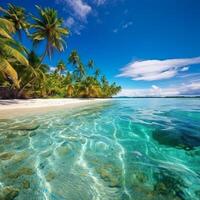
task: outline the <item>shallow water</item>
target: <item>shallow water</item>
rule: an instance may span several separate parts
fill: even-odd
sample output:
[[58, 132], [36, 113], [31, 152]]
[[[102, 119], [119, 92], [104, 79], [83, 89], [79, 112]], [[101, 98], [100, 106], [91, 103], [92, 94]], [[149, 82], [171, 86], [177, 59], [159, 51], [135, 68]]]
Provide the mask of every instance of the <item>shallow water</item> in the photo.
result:
[[41, 200], [45, 199], [54, 200], [124, 200], [128, 199], [141, 200], [200, 200], [200, 99], [154, 99], [118, 99], [108, 102], [72, 110], [51, 112], [41, 115], [0, 120], [0, 198], [20, 200]]

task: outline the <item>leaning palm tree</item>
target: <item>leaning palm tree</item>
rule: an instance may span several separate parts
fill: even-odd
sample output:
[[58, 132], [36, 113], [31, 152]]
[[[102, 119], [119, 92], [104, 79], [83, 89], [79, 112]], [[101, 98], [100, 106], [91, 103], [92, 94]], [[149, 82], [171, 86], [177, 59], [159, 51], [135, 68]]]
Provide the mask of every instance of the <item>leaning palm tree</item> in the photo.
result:
[[28, 32], [29, 24], [26, 19], [26, 16], [25, 9], [21, 7], [16, 6], [10, 3], [8, 5], [8, 9], [6, 10], [1, 7], [0, 8], [1, 11], [5, 14], [4, 17], [6, 19], [12, 22], [16, 31], [18, 33], [20, 40], [21, 38], [21, 31], [24, 30], [25, 30], [27, 34]]
[[58, 17], [57, 11], [55, 9], [47, 8], [42, 9], [41, 7], [37, 6], [36, 7], [39, 13], [39, 18], [32, 16], [33, 20], [33, 24], [31, 26], [34, 30], [31, 36], [32, 39], [35, 45], [36, 44], [45, 41], [46, 45], [45, 50], [41, 58], [41, 63], [46, 55], [48, 55], [51, 59], [52, 53], [53, 55], [54, 50], [63, 51], [65, 46], [64, 36], [68, 35], [69, 33], [68, 29], [64, 28], [63, 27], [63, 21], [62, 19]]
[[50, 70], [49, 69], [48, 65], [42, 63], [41, 65], [40, 63], [40, 59], [36, 53], [33, 50], [28, 53], [29, 69], [28, 67], [25, 71], [23, 70], [18, 70], [21, 78], [21, 87], [19, 91], [18, 92], [18, 97], [20, 97], [26, 88], [31, 87], [33, 91], [34, 89], [35, 88], [40, 87], [44, 85], [43, 83], [46, 77], [45, 74], [46, 73]]
[[[40, 65], [40, 60], [39, 56], [34, 52], [36, 51], [31, 50], [29, 54], [28, 52], [28, 57], [29, 63], [34, 69], [38, 68], [39, 63]], [[46, 73], [50, 70], [48, 65], [46, 64], [44, 64], [42, 63], [39, 68], [40, 68], [40, 70], [44, 73]]]
[[13, 39], [9, 33], [11, 33], [15, 32], [15, 29], [13, 23], [6, 19], [2, 18], [0, 18], [0, 73], [3, 75], [4, 79], [14, 85], [14, 87], [19, 88], [20, 86], [20, 80], [18, 79], [18, 75], [14, 67], [15, 64], [18, 63], [23, 64], [21, 65], [27, 66], [28, 62], [24, 55], [25, 52], [23, 47]]

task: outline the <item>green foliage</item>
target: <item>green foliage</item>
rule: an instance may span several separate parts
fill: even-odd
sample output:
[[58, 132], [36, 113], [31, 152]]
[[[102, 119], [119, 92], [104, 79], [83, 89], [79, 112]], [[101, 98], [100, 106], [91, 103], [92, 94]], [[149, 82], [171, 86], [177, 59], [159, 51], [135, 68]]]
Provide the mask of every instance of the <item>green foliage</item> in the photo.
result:
[[29, 27], [29, 23], [27, 22], [26, 17], [25, 9], [21, 7], [18, 7], [14, 5], [9, 3], [8, 5], [8, 9], [6, 10], [2, 8], [0, 8], [0, 9], [4, 14], [4, 18], [8, 20], [13, 23], [15, 29], [18, 34], [20, 39], [21, 39], [21, 32], [22, 30], [26, 30], [27, 31]]
[[46, 49], [43, 56], [43, 59], [46, 54], [50, 57], [55, 49], [59, 51], [64, 51], [65, 42], [63, 38], [65, 36], [69, 34], [69, 33], [68, 29], [64, 28], [63, 25], [63, 20], [57, 16], [57, 12], [55, 9], [47, 8], [42, 9], [41, 7], [37, 6], [36, 7], [39, 13], [39, 17], [32, 16], [33, 22], [30, 27], [34, 29], [34, 31], [31, 35], [32, 40], [35, 44], [39, 43], [43, 41], [46, 41]]
[[6, 19], [2, 18], [0, 18], [0, 72], [6, 82], [12, 85], [17, 88], [21, 87], [20, 86], [20, 82], [18, 78], [18, 75], [14, 67], [15, 64], [18, 63], [22, 64], [26, 66], [28, 65], [28, 62], [24, 55], [24, 50], [22, 46], [14, 40], [10, 34], [10, 32], [15, 32], [14, 24], [10, 21]]
[[[38, 11], [38, 17], [31, 15], [27, 18], [25, 9], [11, 4], [8, 4], [7, 10], [1, 7], [0, 6], [0, 11], [2, 15], [0, 18], [0, 86], [14, 88], [18, 91], [16, 97], [21, 97], [23, 96], [32, 98], [39, 97], [81, 97], [86, 98], [111, 97], [119, 92], [122, 88], [114, 83], [110, 84], [105, 76], [101, 76], [100, 71], [95, 65], [91, 58], [86, 65], [83, 63], [77, 51], [73, 50], [69, 55], [66, 63], [60, 59], [52, 72], [52, 68], [42, 62], [46, 56], [52, 57], [54, 50], [64, 51], [65, 45], [64, 37], [68, 35], [69, 31], [63, 25], [63, 20], [59, 18], [56, 9], [36, 7]], [[42, 56], [37, 55], [34, 50], [29, 50], [22, 46], [20, 43], [13, 39], [15, 34], [17, 34], [21, 37], [21, 33], [22, 31], [32, 40], [33, 44], [44, 43], [45, 45], [45, 49]]]

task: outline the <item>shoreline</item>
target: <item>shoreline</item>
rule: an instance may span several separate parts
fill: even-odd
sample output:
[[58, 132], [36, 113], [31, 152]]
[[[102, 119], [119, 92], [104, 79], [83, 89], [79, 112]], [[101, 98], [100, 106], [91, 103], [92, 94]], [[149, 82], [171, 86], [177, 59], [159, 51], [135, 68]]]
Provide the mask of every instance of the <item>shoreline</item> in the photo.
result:
[[77, 107], [92, 105], [96, 103], [106, 102], [112, 100], [108, 98], [106, 99], [97, 99], [99, 98], [91, 99], [71, 98], [66, 99], [62, 98], [59, 99], [32, 99], [24, 100], [18, 99], [4, 100], [0, 100], [0, 119], [5, 119], [17, 116], [29, 115], [36, 114], [40, 114], [45, 113], [49, 111], [54, 111], [64, 109], [79, 108]]

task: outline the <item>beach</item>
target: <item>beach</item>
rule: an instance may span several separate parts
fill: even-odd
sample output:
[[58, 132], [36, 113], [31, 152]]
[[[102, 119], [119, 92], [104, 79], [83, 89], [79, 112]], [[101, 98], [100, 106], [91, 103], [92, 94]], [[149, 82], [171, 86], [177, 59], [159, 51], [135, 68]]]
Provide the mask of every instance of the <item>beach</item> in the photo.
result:
[[9, 117], [17, 116], [21, 116], [27, 114], [34, 114], [46, 112], [55, 110], [64, 109], [69, 109], [83, 106], [111, 100], [112, 99], [91, 99], [71, 98], [60, 98], [58, 99], [29, 99], [25, 100], [20, 99], [0, 100], [0, 119], [11, 118]]

